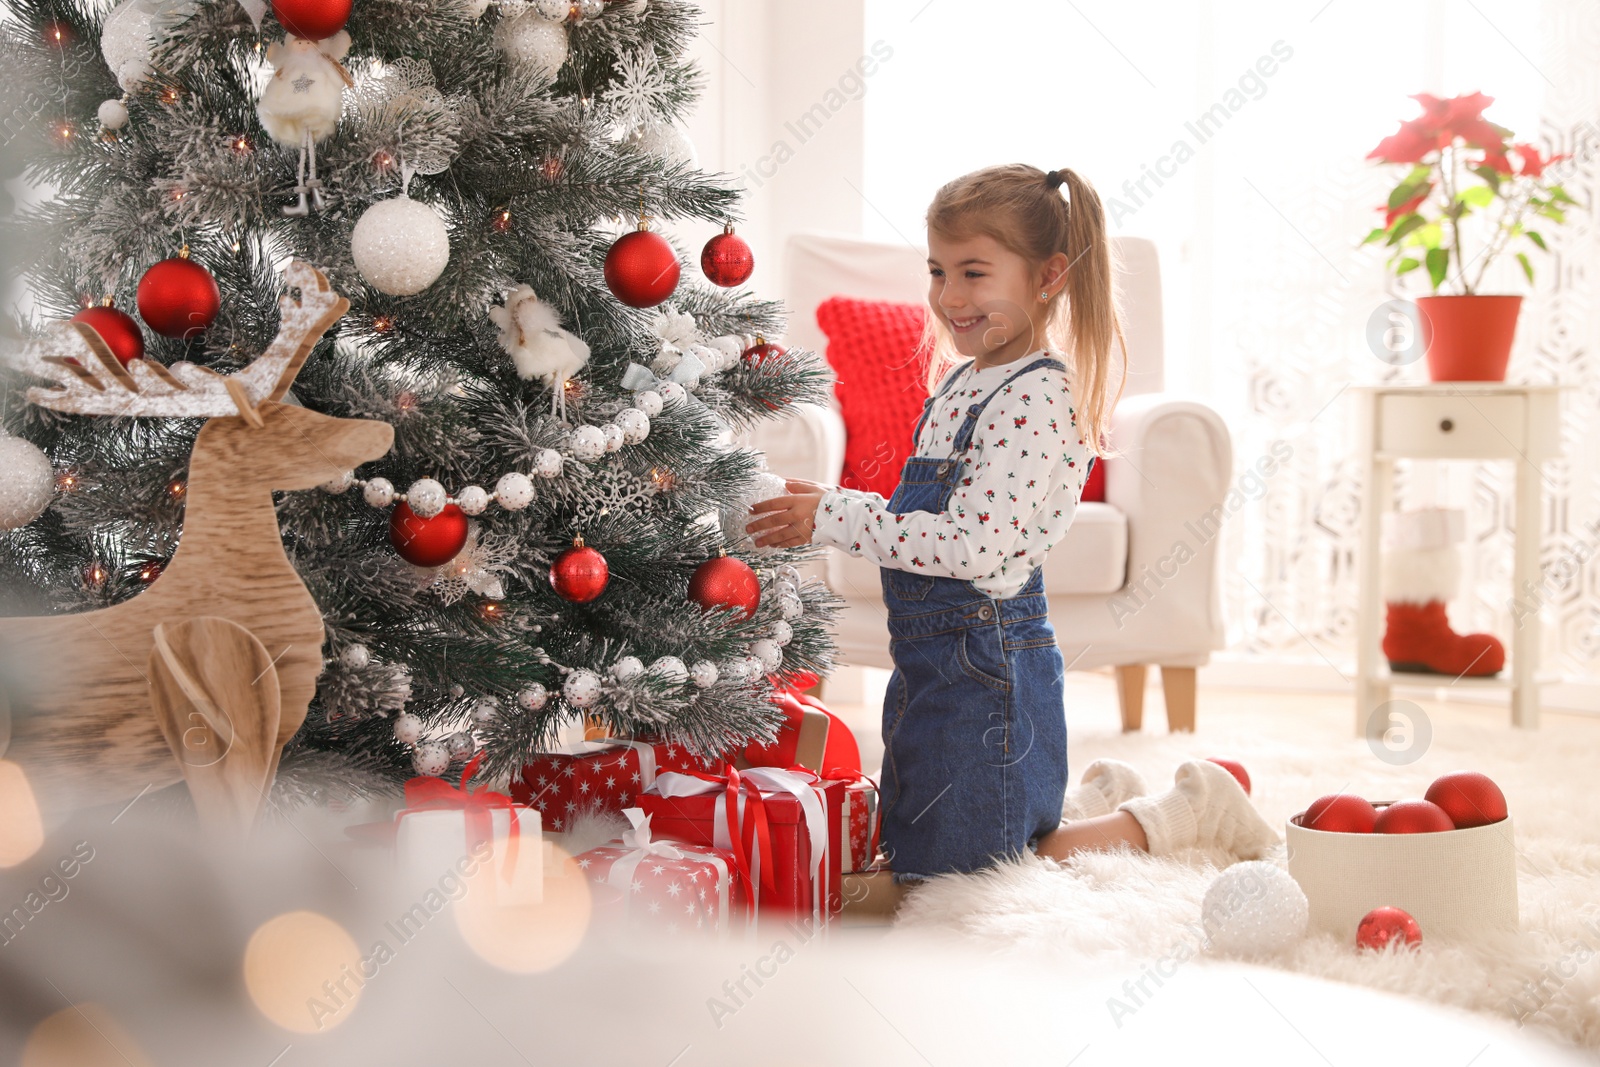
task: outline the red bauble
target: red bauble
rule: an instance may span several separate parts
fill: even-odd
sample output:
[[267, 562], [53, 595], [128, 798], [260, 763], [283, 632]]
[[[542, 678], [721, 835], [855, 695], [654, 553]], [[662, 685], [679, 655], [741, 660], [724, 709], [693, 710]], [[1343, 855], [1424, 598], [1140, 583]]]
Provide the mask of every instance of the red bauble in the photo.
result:
[[220, 309], [221, 295], [216, 281], [206, 269], [188, 258], [179, 256], [158, 262], [145, 271], [138, 285], [136, 301], [140, 315], [152, 330], [167, 337], [187, 339], [207, 329], [215, 320]]
[[701, 259], [702, 270], [708, 280], [719, 286], [728, 287], [738, 286], [748, 280], [753, 271], [754, 264], [753, 253], [745, 240], [736, 235], [730, 223], [721, 234], [712, 237], [703, 248]]
[[1425, 833], [1449, 831], [1455, 828], [1448, 814], [1436, 804], [1423, 799], [1406, 799], [1389, 804], [1378, 813], [1374, 828], [1376, 833]]
[[1251, 781], [1248, 773], [1241, 763], [1233, 760], [1215, 757], [1210, 757], [1206, 759], [1223, 767], [1231, 773], [1239, 783], [1245, 793], [1249, 795], [1251, 791]]
[[676, 254], [669, 243], [657, 233], [644, 229], [638, 229], [622, 236], [610, 248], [604, 262], [604, 279], [615, 296], [623, 303], [636, 308], [652, 307], [663, 302], [674, 292], [680, 276], [680, 268]]
[[769, 358], [774, 358], [784, 355], [786, 350], [782, 346], [767, 341], [758, 333], [756, 344], [746, 350], [741, 357], [746, 364], [753, 366], [759, 366]]
[[351, 13], [352, 0], [272, 0], [272, 13], [289, 34], [311, 40], [321, 40], [331, 37], [343, 29]]
[[107, 306], [93, 306], [73, 316], [71, 321], [84, 323], [91, 327], [104, 342], [118, 361], [125, 367], [133, 360], [142, 358], [145, 350], [142, 332], [138, 324], [132, 317], [113, 307]]
[[1415, 919], [1407, 912], [1397, 907], [1381, 906], [1371, 910], [1360, 921], [1356, 935], [1356, 944], [1362, 949], [1381, 950], [1390, 943], [1402, 938], [1408, 946], [1420, 945], [1422, 938], [1421, 930]]
[[1343, 793], [1323, 796], [1312, 802], [1301, 817], [1301, 825], [1309, 829], [1327, 832], [1354, 833], [1372, 833], [1376, 822], [1377, 812], [1373, 805], [1362, 797]]
[[1429, 786], [1424, 799], [1439, 806], [1450, 817], [1455, 828], [1462, 829], [1486, 825], [1504, 820], [1507, 816], [1507, 805], [1503, 793], [1488, 776], [1472, 771], [1457, 771], [1440, 776]]
[[552, 563], [549, 574], [550, 583], [555, 592], [564, 599], [576, 603], [587, 603], [596, 599], [604, 592], [609, 580], [609, 565], [601, 552], [583, 544], [582, 537], [574, 539], [574, 546], [560, 553]]
[[759, 605], [761, 593], [759, 581], [753, 569], [742, 561], [728, 555], [722, 555], [702, 563], [695, 571], [688, 588], [688, 598], [705, 610], [716, 608], [735, 608], [743, 611], [743, 618], [747, 620], [754, 615]]
[[438, 567], [454, 559], [465, 545], [468, 537], [468, 519], [458, 506], [448, 503], [437, 516], [426, 519], [416, 515], [403, 501], [395, 507], [391, 517], [390, 540], [397, 553], [408, 562], [421, 567]]

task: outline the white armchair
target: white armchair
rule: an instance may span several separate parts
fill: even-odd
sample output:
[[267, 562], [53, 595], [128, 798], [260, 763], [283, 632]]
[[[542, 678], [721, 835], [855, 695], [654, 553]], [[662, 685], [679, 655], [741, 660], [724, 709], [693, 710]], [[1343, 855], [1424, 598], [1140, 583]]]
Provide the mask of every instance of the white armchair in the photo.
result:
[[[1231, 437], [1221, 417], [1206, 404], [1162, 392], [1164, 359], [1160, 275], [1154, 244], [1144, 238], [1113, 238], [1123, 266], [1117, 278], [1128, 332], [1128, 382], [1111, 420], [1110, 442], [1120, 453], [1106, 461], [1106, 501], [1081, 503], [1069, 531], [1051, 552], [1043, 570], [1051, 617], [1068, 670], [1116, 667], [1124, 730], [1140, 729], [1147, 666], [1161, 666], [1169, 730], [1195, 729], [1195, 670], [1224, 645], [1224, 626], [1217, 566], [1218, 533], [1232, 472]], [[922, 304], [927, 298], [926, 251], [903, 244], [882, 244], [834, 234], [802, 233], [789, 239], [783, 292], [791, 314], [786, 343], [823, 353], [826, 341], [815, 321], [816, 306], [833, 294]], [[787, 418], [762, 423], [743, 440], [767, 455], [769, 469], [784, 475], [837, 485], [843, 466], [845, 431], [837, 406], [798, 405]], [[866, 560], [831, 551], [817, 571], [846, 603], [837, 629], [843, 664], [892, 668], [878, 568]]]

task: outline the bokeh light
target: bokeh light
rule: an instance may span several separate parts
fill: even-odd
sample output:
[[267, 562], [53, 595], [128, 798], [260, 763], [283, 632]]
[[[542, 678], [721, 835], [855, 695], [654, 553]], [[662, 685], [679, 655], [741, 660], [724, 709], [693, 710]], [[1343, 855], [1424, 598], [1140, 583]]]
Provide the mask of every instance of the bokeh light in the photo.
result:
[[250, 938], [244, 954], [244, 976], [249, 995], [256, 1006], [271, 1022], [291, 1031], [309, 1034], [324, 1031], [348, 1018], [360, 998], [364, 982], [361, 955], [355, 940], [339, 923], [314, 911], [295, 911], [279, 915], [261, 925]]

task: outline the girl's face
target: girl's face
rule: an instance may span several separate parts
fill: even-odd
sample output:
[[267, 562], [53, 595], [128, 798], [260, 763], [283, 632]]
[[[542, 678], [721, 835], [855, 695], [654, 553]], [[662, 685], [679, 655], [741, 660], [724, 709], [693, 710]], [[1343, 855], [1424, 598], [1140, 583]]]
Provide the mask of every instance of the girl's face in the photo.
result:
[[978, 361], [980, 366], [1004, 363], [1028, 354], [1044, 345], [1047, 304], [1038, 298], [1047, 287], [1054, 295], [1058, 279], [1046, 277], [1046, 270], [1033, 270], [1025, 260], [986, 234], [957, 239], [946, 237], [930, 230], [928, 235], [930, 283], [929, 304], [935, 315], [951, 332], [957, 351]]

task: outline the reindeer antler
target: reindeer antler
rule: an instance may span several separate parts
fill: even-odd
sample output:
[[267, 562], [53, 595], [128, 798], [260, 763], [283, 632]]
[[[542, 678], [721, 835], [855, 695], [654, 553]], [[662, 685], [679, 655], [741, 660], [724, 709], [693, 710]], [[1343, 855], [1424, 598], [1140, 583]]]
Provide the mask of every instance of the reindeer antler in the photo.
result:
[[246, 368], [228, 377], [183, 361], [166, 368], [153, 360], [133, 360], [124, 368], [94, 330], [83, 323], [57, 322], [8, 360], [17, 369], [58, 382], [56, 387], [32, 387], [27, 395], [30, 402], [56, 410], [84, 414], [199, 417], [254, 415], [239, 398], [251, 405], [282, 398], [322, 334], [348, 310], [349, 300], [331, 289], [324, 273], [298, 258], [286, 268], [286, 285], [300, 290], [299, 301], [287, 293], [280, 298], [280, 330], [267, 349]]

